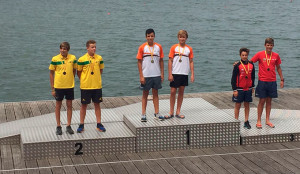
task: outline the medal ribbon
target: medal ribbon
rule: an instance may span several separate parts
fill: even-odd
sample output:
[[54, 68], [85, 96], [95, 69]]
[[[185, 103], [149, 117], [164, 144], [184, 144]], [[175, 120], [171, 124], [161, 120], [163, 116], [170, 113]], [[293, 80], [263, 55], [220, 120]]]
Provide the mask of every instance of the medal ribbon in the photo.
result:
[[148, 47], [151, 57], [151, 62], [153, 62], [154, 48], [154, 43], [153, 46], [152, 52], [149, 45], [147, 42]]
[[272, 55], [272, 51], [270, 57], [268, 58], [270, 59], [268, 59], [266, 51], [265, 50], [266, 61], [267, 59], [267, 65], [269, 66], [271, 61]]
[[61, 59], [63, 66], [62, 67], [64, 68], [62, 68], [65, 73], [66, 71], [67, 66], [68, 62], [66, 57], [64, 61], [64, 57], [61, 58]]
[[242, 62], [241, 60], [240, 62], [242, 65], [247, 75], [248, 75], [249, 69], [249, 61], [248, 64], [248, 68], [247, 70]]
[[94, 70], [94, 66], [95, 60], [93, 63], [91, 56], [90, 58], [90, 62], [91, 72], [95, 71]]
[[179, 51], [179, 53], [180, 61], [183, 54], [184, 54], [185, 48], [185, 46], [181, 55], [180, 46], [178, 43]]

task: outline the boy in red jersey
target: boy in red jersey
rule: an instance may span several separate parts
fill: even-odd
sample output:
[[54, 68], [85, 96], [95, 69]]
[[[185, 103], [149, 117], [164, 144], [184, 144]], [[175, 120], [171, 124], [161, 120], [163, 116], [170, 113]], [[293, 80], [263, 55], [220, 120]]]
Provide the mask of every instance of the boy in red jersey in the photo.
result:
[[180, 30], [177, 35], [179, 43], [172, 46], [170, 50], [169, 57], [168, 68], [168, 72], [169, 74], [168, 79], [170, 82], [171, 91], [170, 100], [170, 110], [169, 115], [165, 116], [166, 120], [167, 119], [174, 117], [174, 108], [177, 90], [178, 87], [178, 90], [177, 107], [175, 116], [182, 119], [186, 117], [184, 115], [180, 115], [181, 107], [183, 101], [183, 97], [185, 86], [188, 86], [188, 75], [191, 70], [191, 81], [193, 84], [194, 80], [194, 73], [193, 52], [192, 47], [191, 47], [185, 43], [188, 37], [188, 33], [184, 30]]
[[239, 52], [241, 58], [240, 62], [235, 65], [232, 73], [231, 86], [232, 84], [233, 94], [232, 101], [235, 102], [235, 107], [234, 111], [235, 115], [235, 119], [239, 119], [239, 113], [242, 101], [243, 103], [244, 101], [245, 113], [245, 118], [244, 127], [248, 129], [252, 129], [248, 120], [249, 116], [249, 102], [252, 102], [252, 93], [254, 92], [255, 70], [254, 65], [248, 61], [249, 49], [245, 48], [241, 48]]
[[154, 29], [147, 29], [145, 34], [147, 42], [143, 43], [139, 48], [136, 58], [138, 59], [138, 68], [140, 77], [140, 81], [141, 85], [140, 87], [143, 91], [142, 104], [142, 111], [141, 122], [147, 122], [146, 113], [147, 100], [149, 93], [149, 91], [152, 87], [153, 101], [155, 111], [154, 115], [156, 119], [163, 120], [164, 118], [159, 112], [159, 106], [158, 89], [162, 88], [161, 84], [164, 79], [164, 71], [163, 56], [164, 58], [163, 50], [160, 44], [154, 42], [155, 34]]
[[270, 118], [271, 106], [272, 98], [278, 98], [277, 89], [276, 77], [275, 66], [276, 68], [281, 80], [280, 83], [280, 87], [283, 88], [284, 86], [284, 80], [281, 67], [280, 68], [281, 60], [278, 53], [272, 52], [272, 50], [274, 46], [274, 40], [271, 38], [266, 38], [265, 41], [265, 50], [259, 52], [254, 55], [251, 60], [254, 63], [258, 61], [259, 63], [258, 84], [256, 88], [255, 96], [259, 98], [259, 103], [257, 109], [258, 114], [258, 118], [256, 126], [258, 129], [262, 129], [261, 118], [265, 102], [266, 104], [266, 125], [272, 128], [276, 127], [270, 122]]

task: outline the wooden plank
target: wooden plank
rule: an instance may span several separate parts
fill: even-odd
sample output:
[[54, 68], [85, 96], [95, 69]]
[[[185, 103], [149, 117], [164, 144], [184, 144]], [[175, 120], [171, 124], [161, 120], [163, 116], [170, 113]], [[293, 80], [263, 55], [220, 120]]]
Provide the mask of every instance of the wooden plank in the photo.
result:
[[[289, 174], [293, 173], [285, 167], [269, 157], [263, 153], [253, 153], [254, 156], [255, 154], [255, 156], [263, 161], [276, 170], [281, 173]], [[243, 148], [245, 148], [248, 152], [251, 151], [257, 151], [254, 147], [256, 146], [243, 146]]]
[[44, 102], [46, 103], [45, 104], [49, 111], [49, 113], [55, 113], [55, 105], [53, 101], [54, 100], [48, 100]]
[[[26, 168], [24, 159], [22, 158], [21, 153], [20, 145], [11, 145], [12, 153], [13, 161], [14, 165], [14, 169], [22, 169]], [[25, 170], [18, 170], [20, 171], [15, 171], [15, 174], [27, 174], [27, 171]]]
[[[60, 158], [61, 163], [63, 167], [65, 173], [68, 174], [77, 174], [77, 172], [74, 166], [72, 166], [71, 166], [72, 164], [73, 165], [73, 163], [71, 159], [72, 158], [66, 157], [64, 158]], [[71, 165], [70, 166], [66, 166], [69, 165]]]
[[[107, 163], [105, 164], [100, 164], [99, 166], [101, 169], [103, 173], [108, 174], [115, 174], [115, 172], [111, 166], [111, 165]], [[102, 155], [95, 155], [94, 157], [97, 163], [103, 163], [107, 162], [106, 158]]]
[[[179, 158], [178, 161], [184, 166], [192, 173], [204, 173], [203, 171], [191, 162], [189, 158]], [[174, 150], [169, 152], [171, 153], [175, 156], [173, 157], [180, 157], [184, 156], [184, 155], [181, 150]]]
[[210, 157], [206, 156], [202, 156], [202, 155], [206, 155], [205, 154], [201, 149], [192, 149], [191, 151], [195, 153], [198, 156], [200, 156], [199, 159], [201, 159], [203, 161], [214, 170], [218, 173], [229, 173], [226, 170]]
[[[114, 163], [110, 164], [114, 170], [117, 174], [123, 174], [128, 173], [127, 171], [121, 163]], [[106, 158], [108, 162], [114, 162], [119, 161], [117, 157], [114, 155], [105, 155], [105, 159]]]
[[180, 163], [178, 159], [174, 158], [171, 157], [175, 157], [168, 151], [163, 151], [159, 153], [165, 158], [170, 158], [166, 160], [170, 163], [170, 164], [177, 172], [182, 173], [187, 173], [187, 174], [191, 173], [185, 166]]
[[76, 164], [84, 164], [84, 159], [83, 161], [82, 157], [78, 156], [74, 157], [71, 157], [71, 158], [73, 162], [74, 165], [75, 163], [75, 167], [78, 173], [80, 174], [83, 173], [81, 174], [86, 174], [90, 173], [87, 167], [88, 166], [82, 165], [77, 165], [76, 167]]
[[23, 119], [24, 117], [23, 111], [21, 106], [20, 102], [14, 102], [13, 105], [16, 118], [16, 120]]
[[39, 174], [39, 172], [38, 165], [36, 160], [29, 160], [25, 161], [26, 168], [28, 168], [30, 169], [27, 169], [27, 172], [31, 174]]
[[103, 102], [101, 104], [105, 105], [105, 108], [114, 108], [114, 105], [111, 103], [109, 98], [103, 98]]
[[136, 102], [134, 100], [133, 101], [131, 97], [122, 97], [122, 98], [126, 103], [126, 105], [135, 104]]
[[52, 173], [55, 174], [59, 174], [64, 173], [63, 167], [59, 167], [57, 166], [62, 166], [60, 159], [58, 157], [56, 158], [52, 158], [48, 159], [50, 166], [56, 166], [52, 168], [51, 169]]
[[[199, 158], [193, 157], [194, 158], [189, 158], [190, 161], [199, 168], [205, 173], [216, 174], [216, 173], [212, 168]], [[193, 151], [189, 150], [184, 150], [180, 152], [185, 156], [196, 156], [196, 155]]]
[[234, 147], [220, 147], [229, 153], [235, 153], [237, 154], [233, 155], [232, 156], [246, 166], [254, 172], [257, 173], [265, 173], [263, 174], [269, 173], [264, 170], [260, 168], [250, 160], [243, 155], [239, 154], [237, 150], [236, 149], [237, 146], [232, 146]]
[[6, 116], [4, 103], [0, 103], [0, 123], [2, 123], [6, 122]]
[[[237, 173], [241, 174], [241, 172], [237, 169], [234, 167], [229, 163], [221, 157], [219, 156], [212, 156], [211, 158], [214, 160], [221, 166], [230, 173], [235, 173], [239, 174]], [[203, 149], [204, 153], [208, 154], [209, 155], [215, 154], [215, 152], [211, 149], [213, 148], [206, 148], [208, 149]]]
[[[138, 168], [141, 173], [145, 174], [152, 173], [151, 169], [149, 168], [145, 162], [141, 161], [135, 161], [133, 162], [136, 167]], [[131, 160], [141, 160], [141, 158], [135, 153], [130, 153], [132, 154], [127, 154], [128, 158]]]
[[[128, 173], [133, 174], [137, 174], [141, 173], [139, 171], [132, 162], [126, 162], [122, 163], [125, 168], [126, 169]], [[116, 157], [121, 161], [128, 161], [130, 160], [126, 154], [116, 154]]]
[[[168, 161], [164, 159], [160, 159], [156, 161], [158, 162], [158, 163], [164, 170], [165, 171], [167, 172], [165, 173], [179, 173], [167, 162]], [[149, 152], [150, 156], [154, 158], [163, 158], [159, 152]]]
[[16, 118], [14, 111], [13, 104], [11, 103], [5, 103], [5, 107], [6, 119], [7, 122], [12, 121], [14, 121]]
[[24, 117], [24, 118], [28, 118], [33, 116], [30, 106], [29, 102], [21, 102], [21, 106], [23, 111]]
[[145, 162], [152, 172], [156, 174], [160, 174], [165, 173], [164, 171], [157, 162], [156, 160], [154, 161], [148, 161], [145, 159], [154, 159], [146, 152], [142, 152], [144, 153], [137, 153], [137, 154], [141, 159], [146, 160]]
[[39, 109], [41, 113], [41, 115], [42, 115], [46, 114], [51, 113], [48, 108], [45, 102], [46, 101], [38, 101], [37, 104]]
[[[41, 167], [49, 167], [50, 165], [47, 159], [38, 159], [37, 162], [38, 166]], [[52, 174], [52, 172], [50, 168], [45, 168], [47, 169], [40, 169], [40, 174]]]
[[[90, 171], [91, 174], [97, 173], [99, 174], [103, 174], [102, 170], [100, 168], [97, 164], [93, 165], [89, 165], [87, 166], [89, 171]], [[89, 164], [96, 163], [96, 161], [93, 156], [83, 156], [83, 159], [86, 164]]]
[[[255, 164], [260, 168], [264, 170], [268, 173], [280, 174], [279, 173], [281, 172], [279, 172], [273, 168], [273, 166], [268, 165], [266, 162], [257, 157], [254, 154], [250, 153], [246, 153], [248, 154], [243, 154], [244, 157], [251, 161]], [[245, 146], [236, 146], [237, 151], [240, 152], [248, 152], [247, 150], [243, 148]]]
[[[13, 159], [11, 147], [10, 145], [1, 145], [0, 147], [1, 151], [0, 149], [1, 152], [2, 170], [10, 170], [14, 168], [13, 163]], [[15, 173], [13, 172], [6, 172], [9, 173]]]
[[[233, 166], [241, 172], [247, 174], [256, 174], [253, 171], [248, 168], [249, 167], [245, 165], [240, 162], [233, 157], [233, 155], [225, 155], [221, 156], [222, 158]], [[212, 150], [216, 153], [221, 154], [225, 154], [227, 153], [224, 149], [220, 148], [213, 148]]]
[[41, 115], [41, 111], [39, 110], [38, 103], [37, 101], [32, 101], [34, 102], [29, 102], [29, 103], [33, 116], [37, 116]]

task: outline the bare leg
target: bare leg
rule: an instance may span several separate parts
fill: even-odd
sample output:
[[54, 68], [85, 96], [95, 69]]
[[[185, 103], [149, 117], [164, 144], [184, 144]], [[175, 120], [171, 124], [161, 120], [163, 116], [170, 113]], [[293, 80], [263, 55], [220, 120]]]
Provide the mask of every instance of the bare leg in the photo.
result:
[[97, 123], [101, 123], [101, 110], [100, 103], [94, 103], [95, 111], [96, 119]]
[[244, 102], [245, 116], [245, 122], [248, 121], [249, 117], [250, 107], [249, 106], [249, 102]]
[[270, 118], [271, 106], [272, 98], [268, 97], [266, 99], [266, 123], [270, 123]]
[[83, 104], [81, 105], [80, 114], [80, 124], [84, 124], [85, 116], [86, 116], [87, 104]]
[[257, 108], [258, 119], [257, 120], [257, 124], [261, 124], [261, 118], [265, 102], [266, 102], [266, 98], [260, 98], [259, 101]]
[[61, 126], [60, 119], [60, 113], [62, 102], [63, 101], [56, 101], [55, 113], [56, 117], [57, 126]]
[[153, 101], [154, 106], [155, 114], [159, 113], [159, 103], [158, 90], [156, 89], [152, 89]]
[[66, 100], [67, 110], [67, 126], [70, 126], [72, 117], [72, 100]]
[[145, 115], [146, 114], [147, 100], [149, 93], [149, 91], [143, 90], [142, 103], [142, 115]]
[[171, 87], [170, 102], [170, 110], [169, 114], [172, 115], [174, 115], [174, 108], [176, 96], [177, 88], [175, 88]]
[[235, 115], [235, 119], [237, 119], [238, 121], [240, 108], [241, 107], [241, 103], [235, 103], [234, 113]]
[[180, 115], [181, 108], [183, 101], [183, 97], [185, 86], [180, 86], [178, 91], [177, 106], [176, 115]]

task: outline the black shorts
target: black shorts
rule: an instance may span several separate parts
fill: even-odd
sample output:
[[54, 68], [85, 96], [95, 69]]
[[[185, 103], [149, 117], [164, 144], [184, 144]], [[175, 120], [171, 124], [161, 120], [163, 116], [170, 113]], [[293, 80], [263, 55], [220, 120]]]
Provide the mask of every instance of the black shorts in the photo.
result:
[[55, 88], [55, 97], [56, 101], [62, 101], [64, 98], [64, 96], [66, 100], [74, 100], [74, 88], [63, 89], [59, 89]]
[[269, 97], [272, 98], [277, 98], [278, 96], [277, 89], [277, 85], [276, 81], [270, 82], [260, 81], [259, 79], [258, 84], [255, 91], [255, 96], [259, 98], [265, 98]]
[[91, 90], [81, 90], [81, 103], [84, 104], [89, 104], [91, 103], [91, 99], [94, 103], [101, 103], [102, 101], [102, 89], [93, 89]]
[[188, 75], [175, 74], [171, 74], [173, 75], [173, 80], [174, 81], [170, 82], [170, 87], [177, 88], [179, 88], [181, 86], [188, 86]]
[[252, 88], [246, 91], [242, 90], [237, 90], [238, 92], [238, 96], [236, 97], [232, 96], [232, 101], [237, 103], [248, 102], [252, 102]]

